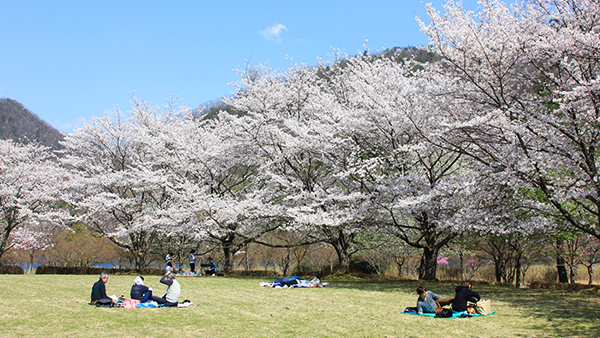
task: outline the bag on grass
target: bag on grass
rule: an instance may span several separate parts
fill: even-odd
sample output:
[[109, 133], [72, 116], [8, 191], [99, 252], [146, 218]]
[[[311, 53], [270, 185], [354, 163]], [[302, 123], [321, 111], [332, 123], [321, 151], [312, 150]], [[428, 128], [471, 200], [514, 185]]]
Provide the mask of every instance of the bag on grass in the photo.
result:
[[445, 308], [438, 312], [436, 312], [436, 317], [441, 318], [447, 318], [452, 317], [453, 314], [452, 309], [446, 308]]
[[489, 299], [485, 299], [478, 301], [476, 304], [476, 313], [479, 314], [486, 315], [492, 312], [491, 307], [491, 300]]
[[112, 307], [113, 305], [113, 300], [110, 298], [104, 298], [97, 300], [95, 304], [98, 307]]
[[137, 305], [142, 301], [135, 299], [125, 298], [123, 303], [123, 307], [126, 308], [137, 308]]
[[417, 309], [414, 307], [406, 307], [404, 311], [404, 312], [408, 313], [417, 314]]

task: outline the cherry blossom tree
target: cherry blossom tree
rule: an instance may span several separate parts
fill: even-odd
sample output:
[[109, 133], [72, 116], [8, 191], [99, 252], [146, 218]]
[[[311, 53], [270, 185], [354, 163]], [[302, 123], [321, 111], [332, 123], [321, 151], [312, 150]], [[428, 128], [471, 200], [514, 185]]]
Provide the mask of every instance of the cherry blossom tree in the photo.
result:
[[81, 216], [83, 222], [132, 254], [137, 268], [145, 269], [148, 263], [147, 256], [159, 228], [172, 221], [164, 215], [170, 200], [170, 175], [166, 169], [156, 164], [156, 147], [151, 146], [142, 138], [149, 123], [160, 124], [168, 124], [171, 118], [170, 114], [158, 114], [156, 108], [134, 98], [131, 111], [128, 115], [117, 108], [114, 113], [97, 118], [65, 137], [65, 153], [61, 160], [64, 166], [70, 169], [78, 178], [72, 187], [76, 194], [72, 201]]
[[196, 117], [188, 113], [178, 116], [169, 123], [147, 124], [144, 133], [145, 144], [154, 150], [155, 166], [167, 169], [164, 175], [169, 175], [171, 197], [166, 215], [171, 222], [163, 232], [166, 237], [178, 236], [191, 239], [197, 243], [204, 242], [204, 246], [219, 247], [223, 252], [225, 270], [231, 270], [235, 253], [266, 233], [275, 229], [285, 221], [283, 214], [272, 202], [277, 196], [270, 193], [259, 171], [260, 158], [254, 156], [252, 147], [236, 136], [235, 127], [232, 123], [237, 118], [224, 112], [208, 119]]
[[305, 233], [312, 243], [322, 242], [333, 246], [338, 256], [339, 269], [346, 270], [349, 265], [349, 258], [357, 249], [354, 242], [355, 236], [373, 225], [372, 211], [368, 206], [372, 204], [366, 191], [361, 191], [359, 184], [348, 173], [349, 157], [354, 155], [356, 148], [346, 135], [339, 133], [345, 108], [337, 103], [335, 93], [326, 92], [323, 74], [318, 71], [325, 66], [321, 63], [318, 67], [296, 66], [283, 73], [264, 67], [257, 67], [243, 74], [236, 97], [225, 102], [238, 111], [242, 111], [246, 114], [236, 120], [238, 135], [254, 147], [254, 155], [261, 159], [261, 170], [272, 194], [287, 211], [287, 215], [294, 221], [287, 224], [287, 230]]
[[[388, 225], [387, 230], [411, 245], [422, 249], [424, 253], [420, 271], [421, 277], [434, 278], [437, 252], [458, 234], [457, 229], [465, 223], [463, 208], [466, 196], [474, 182], [463, 168], [463, 154], [436, 144], [430, 139], [439, 132], [440, 121], [437, 112], [442, 106], [431, 104], [421, 87], [429, 85], [428, 78], [416, 76], [411, 64], [404, 64], [388, 59], [364, 55], [329, 64], [321, 63], [316, 67], [296, 66], [284, 73], [264, 69], [242, 78], [240, 90], [235, 98], [227, 102], [237, 110], [247, 112], [240, 120], [239, 128], [247, 139], [258, 147], [257, 155], [264, 158], [263, 167], [278, 185], [289, 213], [294, 219], [293, 230], [305, 233], [315, 241], [321, 241], [332, 245], [338, 254], [340, 267], [345, 269], [351, 255], [359, 249], [355, 240], [357, 235], [372, 230], [382, 223]], [[446, 109], [460, 109], [452, 100], [446, 100]]]
[[350, 140], [355, 147], [353, 154], [345, 159], [349, 163], [347, 173], [364, 191], [368, 191], [369, 200], [373, 202], [377, 211], [376, 222], [383, 225], [382, 229], [396, 236], [409, 245], [422, 250], [423, 254], [419, 270], [419, 278], [435, 278], [438, 252], [471, 223], [465, 210], [475, 183], [475, 172], [470, 170], [468, 161], [464, 159], [462, 154], [439, 145], [436, 138], [440, 131], [442, 110], [454, 111], [461, 108], [454, 101], [428, 95], [427, 89], [433, 85], [429, 79], [420, 75], [412, 61], [398, 62], [392, 58], [367, 55], [346, 58], [343, 66], [326, 73], [328, 85], [325, 89], [331, 92], [343, 113], [339, 115], [340, 125], [336, 131]]
[[580, 260], [582, 265], [586, 267], [588, 274], [588, 285], [592, 285], [594, 282], [593, 276], [594, 274], [594, 266], [600, 262], [600, 244], [597, 239], [589, 235], [582, 238], [582, 247]]
[[28, 224], [51, 224], [62, 227], [70, 218], [69, 211], [62, 207], [64, 198], [62, 187], [67, 184], [68, 178], [65, 171], [61, 169], [49, 149], [36, 144], [19, 144], [9, 140], [0, 140], [0, 257], [12, 246], [10, 238], [12, 232], [21, 228]]
[[465, 12], [458, 2], [448, 1], [443, 16], [428, 4], [430, 23], [421, 22], [423, 31], [429, 36], [434, 51], [443, 57], [440, 62], [424, 66], [431, 78], [446, 84], [437, 89], [437, 93], [463, 103], [465, 108], [460, 112], [442, 117], [448, 128], [441, 138], [448, 148], [472, 158], [480, 166], [480, 170], [495, 174], [501, 173], [531, 190], [532, 200], [552, 206], [548, 210], [555, 216], [565, 220], [573, 228], [599, 238], [600, 210], [597, 162], [600, 130], [598, 122], [600, 95], [598, 88], [599, 56], [600, 3], [591, 0], [573, 1], [564, 0], [520, 2], [510, 6], [500, 1], [482, 0], [478, 12]]
[[52, 243], [52, 229], [47, 226], [45, 227], [39, 224], [27, 224], [26, 226], [19, 228], [11, 233], [12, 248], [16, 250], [22, 250], [28, 253], [29, 259], [27, 272], [32, 274], [35, 254], [49, 249], [53, 247], [55, 243]]

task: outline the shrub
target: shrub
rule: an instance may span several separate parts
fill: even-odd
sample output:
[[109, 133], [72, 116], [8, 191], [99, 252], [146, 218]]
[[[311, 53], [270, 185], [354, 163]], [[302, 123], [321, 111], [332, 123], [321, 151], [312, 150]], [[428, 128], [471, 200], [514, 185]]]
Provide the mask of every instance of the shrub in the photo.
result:
[[102, 272], [106, 272], [113, 275], [160, 275], [164, 274], [164, 270], [160, 269], [149, 269], [145, 271], [134, 269], [105, 268], [93, 267], [65, 267], [43, 266], [38, 266], [36, 270], [36, 274], [60, 274], [81, 275], [85, 274], [98, 275]]
[[24, 274], [24, 270], [19, 266], [12, 265], [8, 265], [6, 266], [0, 266], [0, 274]]
[[248, 276], [263, 277], [261, 276], [268, 277], [277, 277], [278, 275], [276, 272], [268, 270], [233, 270], [229, 273], [229, 275], [238, 276]]
[[350, 272], [355, 272], [369, 274], [376, 274], [377, 272], [373, 265], [367, 261], [363, 259], [355, 258], [351, 258], [349, 268]]

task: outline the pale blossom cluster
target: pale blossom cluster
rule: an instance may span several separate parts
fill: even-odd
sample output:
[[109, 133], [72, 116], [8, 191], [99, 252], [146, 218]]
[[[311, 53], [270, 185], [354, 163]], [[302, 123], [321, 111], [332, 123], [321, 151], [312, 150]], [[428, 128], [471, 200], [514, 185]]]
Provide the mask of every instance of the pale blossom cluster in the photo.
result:
[[189, 107], [179, 107], [172, 101], [161, 109], [134, 98], [131, 112], [117, 112], [96, 119], [66, 137], [61, 170], [69, 169], [68, 194], [64, 197], [83, 221], [134, 255], [138, 267], [144, 267], [149, 249], [172, 237], [212, 241], [221, 247], [229, 267], [233, 255], [245, 245], [278, 228], [302, 234], [312, 242], [328, 243], [337, 251], [340, 268], [348, 268], [350, 256], [358, 250], [357, 239], [367, 233], [384, 233], [423, 251], [419, 277], [435, 277], [439, 252], [465, 230], [496, 234], [521, 233], [526, 235], [552, 227], [558, 219], [599, 239], [600, 193], [597, 165], [600, 138], [599, 107], [600, 4], [592, 0], [527, 1], [509, 5], [501, 1], [481, 0], [479, 11], [466, 12], [459, 3], [449, 0], [442, 14], [428, 4], [429, 23], [421, 22], [422, 31], [431, 38], [429, 50], [442, 58], [439, 62], [421, 63], [413, 59], [400, 61], [377, 54], [344, 57], [312, 66], [296, 65], [283, 72], [259, 65], [241, 71], [236, 93], [223, 101], [241, 115], [220, 112], [213, 120], [194, 115]]

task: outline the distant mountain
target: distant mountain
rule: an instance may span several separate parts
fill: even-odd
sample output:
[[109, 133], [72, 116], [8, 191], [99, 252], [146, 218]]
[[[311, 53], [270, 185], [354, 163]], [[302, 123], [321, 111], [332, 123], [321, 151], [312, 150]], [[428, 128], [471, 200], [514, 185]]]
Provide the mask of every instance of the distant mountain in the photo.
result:
[[11, 139], [19, 142], [28, 141], [38, 141], [40, 144], [57, 149], [63, 148], [58, 142], [63, 140], [63, 134], [23, 106], [22, 104], [14, 100], [6, 98], [0, 98], [0, 139]]

